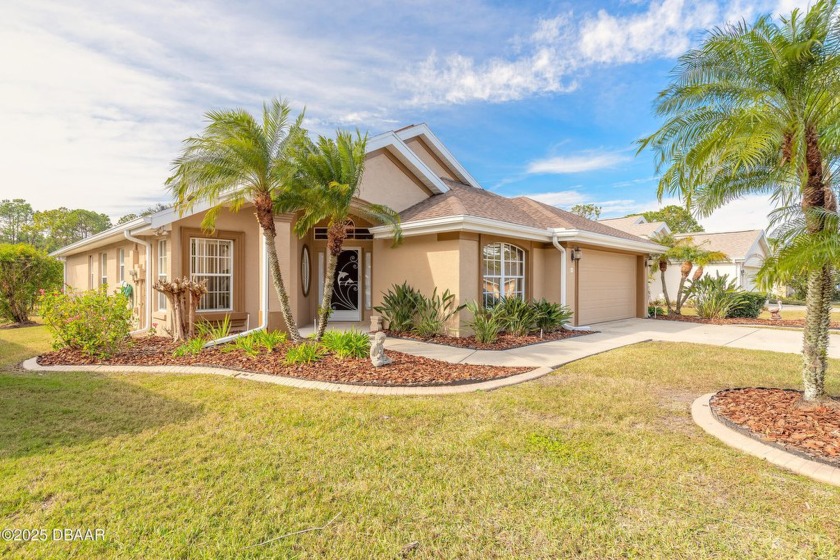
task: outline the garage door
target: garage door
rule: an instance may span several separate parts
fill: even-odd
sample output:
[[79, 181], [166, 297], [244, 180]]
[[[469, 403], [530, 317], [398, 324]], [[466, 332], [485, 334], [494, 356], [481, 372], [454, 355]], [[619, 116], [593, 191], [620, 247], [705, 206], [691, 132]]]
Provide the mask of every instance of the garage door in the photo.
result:
[[591, 250], [587, 249], [582, 252], [582, 257], [579, 262], [578, 287], [578, 324], [583, 325], [613, 320], [636, 317], [637, 278], [636, 273], [636, 256]]

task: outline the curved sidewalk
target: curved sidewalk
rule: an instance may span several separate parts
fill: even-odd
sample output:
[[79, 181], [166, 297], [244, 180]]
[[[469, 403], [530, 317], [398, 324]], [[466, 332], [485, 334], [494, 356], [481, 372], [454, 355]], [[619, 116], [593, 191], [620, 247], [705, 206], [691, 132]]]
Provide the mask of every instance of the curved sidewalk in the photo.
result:
[[551, 372], [551, 368], [539, 367], [527, 372], [503, 378], [479, 382], [454, 385], [436, 386], [412, 386], [394, 387], [344, 384], [309, 380], [259, 373], [255, 373], [210, 366], [165, 366], [97, 365], [79, 366], [75, 365], [45, 366], [38, 364], [37, 357], [23, 361], [22, 366], [26, 371], [55, 372], [143, 373], [208, 374], [243, 379], [291, 387], [357, 394], [373, 395], [424, 396], [460, 394], [479, 391], [488, 391], [521, 383], [541, 377]]
[[709, 434], [731, 447], [762, 459], [798, 474], [829, 484], [840, 486], [840, 468], [816, 461], [807, 459], [801, 456], [767, 444], [738, 432], [722, 423], [713, 416], [710, 405], [710, 400], [716, 393], [708, 393], [697, 398], [690, 407], [693, 421]]

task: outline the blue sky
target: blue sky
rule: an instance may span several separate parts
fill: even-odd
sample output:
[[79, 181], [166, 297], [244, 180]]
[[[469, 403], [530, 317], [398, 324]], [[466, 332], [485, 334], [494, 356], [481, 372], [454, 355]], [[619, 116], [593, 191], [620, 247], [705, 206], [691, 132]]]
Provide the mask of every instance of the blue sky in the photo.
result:
[[[761, 13], [785, 13], [808, 2], [793, 0], [534, 2], [412, 0], [408, 2], [182, 2], [153, 0], [131, 3], [13, 1], [5, 4], [0, 30], [0, 115], [5, 128], [0, 140], [0, 198], [23, 197], [40, 210], [62, 205], [95, 209], [116, 217], [167, 199], [162, 186], [182, 139], [202, 129], [202, 113], [211, 108], [241, 106], [257, 112], [263, 100], [280, 94], [307, 111], [307, 127], [320, 134], [354, 126], [375, 133], [417, 122], [427, 122], [485, 188], [507, 195], [530, 195], [564, 208], [583, 201], [603, 205], [605, 218], [657, 207], [655, 170], [649, 153], [635, 157], [634, 141], [657, 127], [651, 109], [656, 93], [664, 87], [678, 55], [700, 39], [704, 29], [740, 18], [751, 20]], [[764, 226], [769, 205], [765, 199], [757, 197], [734, 203], [703, 222], [710, 231]]]

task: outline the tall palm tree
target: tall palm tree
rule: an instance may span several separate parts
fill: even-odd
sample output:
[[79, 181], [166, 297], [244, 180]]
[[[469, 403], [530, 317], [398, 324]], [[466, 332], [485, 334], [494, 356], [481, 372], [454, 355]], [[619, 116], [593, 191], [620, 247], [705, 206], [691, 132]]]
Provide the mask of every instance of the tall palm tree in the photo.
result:
[[[744, 23], [711, 30], [700, 48], [690, 50], [680, 58], [671, 84], [659, 95], [656, 110], [666, 120], [658, 131], [640, 141], [640, 149], [651, 148], [657, 153], [657, 166], [664, 171], [659, 183], [658, 195], [675, 194], [682, 196], [698, 215], [705, 216], [732, 200], [748, 194], [771, 194], [778, 205], [801, 204], [807, 221], [806, 235], [820, 235], [827, 223], [821, 211], [836, 211], [836, 202], [825, 173], [840, 154], [840, 28], [835, 0], [820, 0], [805, 13], [795, 10], [778, 23], [766, 15], [751, 25]], [[832, 293], [832, 262], [814, 262], [808, 268], [807, 322], [804, 330], [803, 367], [804, 400], [823, 400], [829, 318], [827, 302]]]
[[183, 213], [200, 201], [208, 202], [211, 206], [201, 223], [203, 228], [213, 231], [218, 213], [226, 206], [237, 212], [248, 202], [253, 204], [255, 216], [262, 230], [273, 282], [281, 307], [282, 316], [293, 341], [300, 341], [301, 337], [293, 318], [288, 296], [281, 273], [275, 242], [276, 232], [274, 219], [275, 211], [292, 192], [296, 171], [290, 152], [307, 132], [302, 128], [303, 112], [292, 121], [291, 110], [287, 101], [276, 98], [264, 105], [260, 121], [244, 109], [212, 111], [206, 113], [207, 125], [200, 135], [185, 139], [182, 154], [173, 161], [173, 175], [165, 182], [174, 199], [176, 207]]
[[330, 314], [337, 260], [342, 251], [347, 232], [347, 225], [351, 212], [361, 217], [393, 228], [395, 245], [401, 241], [400, 219], [398, 213], [384, 205], [364, 203], [357, 199], [365, 164], [367, 135], [362, 136], [357, 130], [355, 135], [345, 131], [337, 131], [335, 139], [319, 136], [316, 142], [304, 141], [301, 145], [296, 157], [297, 166], [300, 171], [298, 178], [302, 186], [296, 190], [295, 196], [283, 203], [289, 209], [299, 209], [301, 213], [294, 227], [295, 233], [302, 237], [320, 221], [327, 221], [327, 246], [323, 298], [318, 309], [318, 322], [315, 339], [320, 340], [325, 331]]

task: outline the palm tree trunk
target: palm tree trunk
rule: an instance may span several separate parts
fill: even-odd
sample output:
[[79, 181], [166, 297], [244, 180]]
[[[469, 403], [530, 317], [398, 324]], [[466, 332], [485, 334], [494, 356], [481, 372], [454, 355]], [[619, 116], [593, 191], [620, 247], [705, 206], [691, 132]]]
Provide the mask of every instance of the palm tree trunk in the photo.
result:
[[342, 251], [344, 241], [346, 237], [346, 229], [345, 220], [342, 216], [340, 219], [334, 219], [330, 224], [328, 230], [326, 271], [324, 281], [324, 291], [322, 301], [318, 311], [318, 327], [315, 339], [319, 342], [326, 329], [328, 323], [331, 310], [331, 302], [333, 293], [335, 272], [337, 265], [338, 258]]
[[804, 391], [803, 400], [808, 401], [818, 401], [825, 398], [824, 381], [827, 364], [827, 348], [829, 340], [831, 297], [833, 289], [833, 276], [829, 268], [826, 266], [819, 270], [809, 273], [806, 301], [806, 319], [804, 331], [803, 354], [803, 379]]
[[292, 342], [299, 343], [302, 339], [292, 314], [290, 303], [283, 279], [275, 244], [276, 232], [274, 221], [273, 203], [268, 195], [254, 200], [257, 219], [263, 232], [265, 246], [268, 259], [268, 264], [274, 286], [281, 308], [281, 312]]
[[264, 236], [267, 252], [269, 269], [271, 273], [273, 283], [281, 308], [281, 312], [292, 342], [297, 343], [303, 341], [292, 314], [289, 298], [283, 280], [276, 248], [274, 241], [276, 235], [268, 235], [264, 230]]
[[660, 266], [660, 270], [662, 289], [663, 294], [666, 304], [667, 310], [669, 314], [672, 312], [672, 308], [671, 303], [668, 292], [666, 282], [666, 276], [665, 274], [667, 267]]
[[675, 314], [681, 315], [681, 309], [684, 302], [683, 295], [685, 286], [688, 276], [684, 274], [681, 277], [676, 298], [676, 305]]
[[331, 309], [331, 303], [334, 287], [334, 277], [338, 259], [333, 255], [331, 251], [327, 251], [326, 256], [326, 268], [324, 280], [324, 289], [321, 303], [318, 309], [318, 322], [315, 340], [320, 341], [324, 334], [328, 323]]

